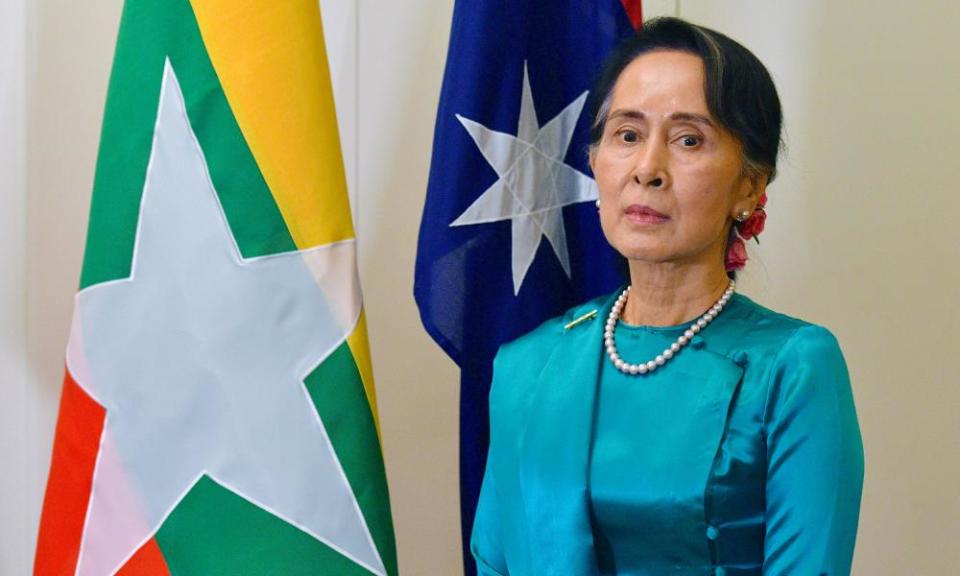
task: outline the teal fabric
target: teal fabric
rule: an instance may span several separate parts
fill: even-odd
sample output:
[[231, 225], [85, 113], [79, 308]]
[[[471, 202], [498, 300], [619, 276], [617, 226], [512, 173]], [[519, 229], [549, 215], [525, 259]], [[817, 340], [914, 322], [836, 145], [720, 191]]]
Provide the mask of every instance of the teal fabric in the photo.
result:
[[[856, 534], [863, 478], [863, 450], [847, 369], [836, 339], [824, 328], [774, 312], [737, 293], [723, 312], [669, 363], [648, 376], [628, 377], [611, 368], [602, 348], [603, 323], [616, 295], [585, 304], [502, 347], [496, 358], [490, 400], [491, 448], [470, 544], [481, 576], [713, 575], [718, 576], [849, 575]], [[669, 328], [619, 326], [615, 337], [623, 358], [633, 362], [650, 359], [684, 331], [686, 324]], [[565, 324], [595, 309], [598, 317], [566, 329]]]

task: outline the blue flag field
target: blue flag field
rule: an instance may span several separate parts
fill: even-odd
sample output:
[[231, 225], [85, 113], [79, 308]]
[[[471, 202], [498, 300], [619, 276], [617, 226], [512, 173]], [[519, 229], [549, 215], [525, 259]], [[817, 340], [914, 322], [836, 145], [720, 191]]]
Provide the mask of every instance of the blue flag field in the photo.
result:
[[467, 549], [489, 441], [487, 404], [493, 357], [500, 345], [523, 334], [578, 303], [613, 290], [623, 282], [616, 255], [603, 238], [595, 205], [597, 191], [588, 165], [589, 93], [610, 50], [640, 22], [640, 2], [625, 0], [542, 0], [484, 1], [457, 1], [437, 119], [427, 197], [420, 229], [414, 291], [423, 324], [431, 336], [461, 368], [460, 435], [461, 506], [466, 575], [476, 573]]

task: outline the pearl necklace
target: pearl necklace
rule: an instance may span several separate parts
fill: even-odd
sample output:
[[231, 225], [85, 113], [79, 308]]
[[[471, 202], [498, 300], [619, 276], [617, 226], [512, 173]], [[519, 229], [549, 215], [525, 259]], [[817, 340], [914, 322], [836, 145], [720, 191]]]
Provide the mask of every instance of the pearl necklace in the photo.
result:
[[607, 320], [604, 333], [604, 340], [607, 353], [611, 361], [618, 370], [626, 374], [635, 375], [648, 373], [663, 365], [669, 360], [701, 330], [718, 315], [729, 301], [735, 291], [735, 281], [731, 280], [727, 289], [715, 304], [695, 322], [673, 343], [654, 359], [644, 363], [632, 364], [625, 362], [619, 355], [616, 348], [614, 337], [614, 331], [626, 302], [630, 288], [629, 284], [624, 290], [613, 305]]

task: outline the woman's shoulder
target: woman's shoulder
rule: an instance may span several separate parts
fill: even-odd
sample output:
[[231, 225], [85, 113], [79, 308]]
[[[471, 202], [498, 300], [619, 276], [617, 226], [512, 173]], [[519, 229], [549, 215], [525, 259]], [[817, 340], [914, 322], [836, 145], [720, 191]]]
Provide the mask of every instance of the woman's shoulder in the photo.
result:
[[535, 354], [552, 349], [565, 332], [583, 322], [595, 320], [601, 308], [611, 298], [612, 294], [605, 294], [571, 307], [562, 314], [549, 318], [532, 330], [502, 345], [497, 355], [497, 362], [510, 362], [517, 358], [527, 361]]
[[748, 352], [752, 350], [756, 353], [761, 353], [773, 360], [782, 359], [792, 354], [804, 356], [841, 355], [839, 342], [831, 330], [823, 325], [768, 308], [741, 294], [737, 294], [736, 299], [737, 319], [741, 321], [736, 340], [735, 347]]

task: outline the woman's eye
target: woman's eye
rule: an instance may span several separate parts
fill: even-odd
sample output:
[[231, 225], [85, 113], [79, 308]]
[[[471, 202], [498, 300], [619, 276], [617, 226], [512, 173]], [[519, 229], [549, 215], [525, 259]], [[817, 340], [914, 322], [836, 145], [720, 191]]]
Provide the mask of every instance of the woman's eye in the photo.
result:
[[692, 148], [698, 146], [700, 143], [700, 137], [693, 135], [681, 136], [680, 140], [681, 144], [685, 147]]
[[620, 138], [623, 142], [628, 143], [636, 143], [639, 138], [637, 133], [633, 131], [624, 131], [620, 133]]

